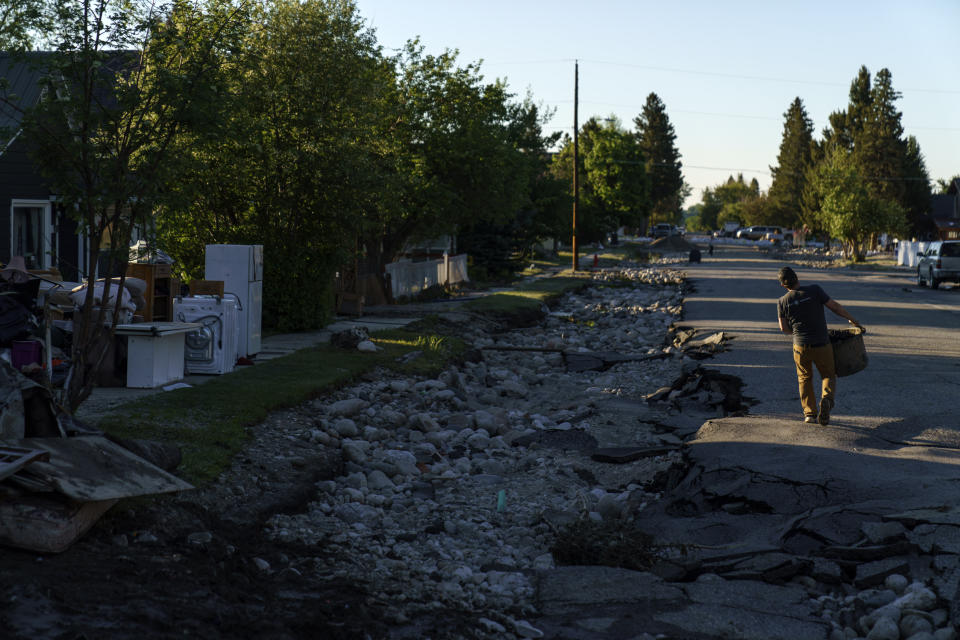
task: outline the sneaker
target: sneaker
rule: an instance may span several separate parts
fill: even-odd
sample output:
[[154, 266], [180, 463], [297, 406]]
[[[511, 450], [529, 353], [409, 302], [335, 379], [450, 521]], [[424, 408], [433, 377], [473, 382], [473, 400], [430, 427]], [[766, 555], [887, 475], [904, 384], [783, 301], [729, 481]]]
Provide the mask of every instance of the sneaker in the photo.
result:
[[828, 398], [823, 398], [820, 404], [820, 408], [818, 418], [819, 425], [826, 425], [829, 423], [830, 413], [833, 407], [833, 401]]
[[813, 424], [817, 423], [817, 421], [818, 421], [816, 416], [805, 416], [804, 421], [804, 423]]

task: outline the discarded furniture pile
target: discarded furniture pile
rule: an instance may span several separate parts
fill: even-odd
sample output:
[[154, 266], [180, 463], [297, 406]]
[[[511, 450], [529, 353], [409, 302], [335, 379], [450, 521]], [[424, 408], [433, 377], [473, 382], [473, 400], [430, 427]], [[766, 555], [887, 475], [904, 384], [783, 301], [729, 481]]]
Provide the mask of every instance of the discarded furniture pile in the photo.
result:
[[[5, 361], [0, 361], [0, 544], [48, 553], [62, 552], [82, 535], [120, 498], [178, 491], [193, 487], [142, 456], [158, 459], [164, 456], [150, 455], [150, 449], [161, 445], [137, 441], [118, 441], [81, 424], [56, 408], [49, 389], [25, 376]], [[176, 457], [167, 455], [171, 467], [179, 463]]]

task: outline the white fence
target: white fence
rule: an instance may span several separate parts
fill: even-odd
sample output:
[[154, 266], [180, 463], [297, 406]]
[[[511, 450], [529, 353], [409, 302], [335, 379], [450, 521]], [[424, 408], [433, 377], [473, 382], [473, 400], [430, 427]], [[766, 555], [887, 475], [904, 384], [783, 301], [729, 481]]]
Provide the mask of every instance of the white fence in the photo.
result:
[[898, 242], [897, 253], [897, 264], [911, 267], [915, 267], [918, 262], [917, 253], [925, 251], [929, 246], [931, 242], [906, 241], [902, 240]]
[[386, 270], [391, 280], [392, 295], [396, 298], [403, 296], [413, 296], [432, 286], [437, 285], [453, 284], [469, 280], [467, 272], [467, 254], [462, 254], [454, 256], [446, 256], [442, 259], [421, 262], [399, 261], [386, 265]]

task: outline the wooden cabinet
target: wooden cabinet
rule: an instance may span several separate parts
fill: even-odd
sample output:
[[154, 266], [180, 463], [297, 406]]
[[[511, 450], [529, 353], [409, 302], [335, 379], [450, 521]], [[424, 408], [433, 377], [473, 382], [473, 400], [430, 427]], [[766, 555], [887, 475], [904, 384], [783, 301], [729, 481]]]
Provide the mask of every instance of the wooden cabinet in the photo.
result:
[[171, 276], [171, 264], [153, 264], [129, 263], [127, 270], [127, 277], [139, 278], [147, 283], [144, 295], [146, 303], [142, 312], [145, 322], [166, 321], [173, 321], [173, 301], [178, 292], [180, 282]]

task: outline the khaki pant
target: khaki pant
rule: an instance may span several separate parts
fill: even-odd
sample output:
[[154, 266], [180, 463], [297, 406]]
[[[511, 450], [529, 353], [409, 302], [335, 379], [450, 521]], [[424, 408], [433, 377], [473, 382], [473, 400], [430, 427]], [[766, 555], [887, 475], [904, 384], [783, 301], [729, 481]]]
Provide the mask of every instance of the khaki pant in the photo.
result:
[[832, 344], [828, 344], [818, 347], [796, 345], [793, 346], [801, 402], [804, 415], [816, 417], [818, 413], [818, 406], [813, 384], [813, 366], [815, 365], [822, 379], [822, 390], [821, 399], [829, 399], [834, 402], [836, 383], [836, 377]]

